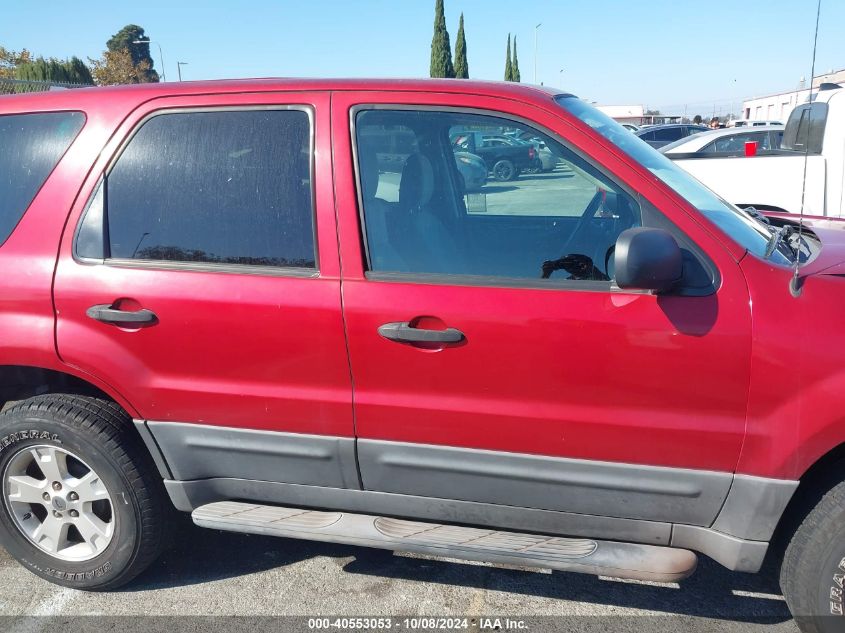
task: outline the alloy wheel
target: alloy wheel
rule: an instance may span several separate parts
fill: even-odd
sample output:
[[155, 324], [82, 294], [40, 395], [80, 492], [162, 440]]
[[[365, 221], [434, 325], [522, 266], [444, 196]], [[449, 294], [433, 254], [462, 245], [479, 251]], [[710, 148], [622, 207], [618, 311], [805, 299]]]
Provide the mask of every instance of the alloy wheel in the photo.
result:
[[37, 547], [51, 556], [64, 561], [86, 561], [96, 557], [106, 549], [114, 536], [115, 518], [113, 501], [105, 485], [96, 472], [77, 456], [66, 450], [51, 445], [38, 445], [24, 448], [11, 457], [3, 474], [3, 496], [8, 512], [18, 530]]

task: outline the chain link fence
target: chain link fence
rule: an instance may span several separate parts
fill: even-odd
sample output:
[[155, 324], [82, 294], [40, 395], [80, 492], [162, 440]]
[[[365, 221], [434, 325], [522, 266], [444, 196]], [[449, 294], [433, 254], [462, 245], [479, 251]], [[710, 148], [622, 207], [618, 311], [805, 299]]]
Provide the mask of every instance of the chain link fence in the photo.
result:
[[70, 83], [54, 81], [39, 81], [8, 79], [0, 78], [0, 95], [7, 94], [16, 94], [46, 91], [90, 87], [84, 84]]

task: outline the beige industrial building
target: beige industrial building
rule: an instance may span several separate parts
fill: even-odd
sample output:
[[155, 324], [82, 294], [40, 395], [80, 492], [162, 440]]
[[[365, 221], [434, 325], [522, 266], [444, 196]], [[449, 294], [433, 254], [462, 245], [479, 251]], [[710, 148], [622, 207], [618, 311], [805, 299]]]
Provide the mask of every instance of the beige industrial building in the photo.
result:
[[[761, 120], [786, 122], [792, 110], [798, 105], [806, 101], [810, 93], [810, 88], [806, 87], [806, 82], [802, 79], [794, 89], [785, 92], [751, 98], [743, 102], [742, 118], [750, 121]], [[811, 88], [816, 89], [823, 83], [838, 83], [845, 84], [845, 68], [814, 77]]]

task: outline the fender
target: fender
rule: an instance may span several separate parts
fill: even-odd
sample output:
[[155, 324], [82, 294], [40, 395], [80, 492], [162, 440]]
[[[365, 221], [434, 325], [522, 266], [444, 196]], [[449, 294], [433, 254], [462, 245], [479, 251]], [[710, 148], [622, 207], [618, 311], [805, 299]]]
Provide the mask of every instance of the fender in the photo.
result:
[[840, 322], [845, 303], [845, 276], [828, 274], [812, 274], [804, 279], [800, 294], [794, 298], [788, 288], [794, 272], [748, 255], [740, 264], [748, 279], [752, 306], [752, 367], [746, 436], [737, 469], [739, 473], [787, 479], [799, 479], [820, 458], [845, 442], [845, 369], [842, 365], [841, 350], [845, 348], [845, 330], [828, 325]]

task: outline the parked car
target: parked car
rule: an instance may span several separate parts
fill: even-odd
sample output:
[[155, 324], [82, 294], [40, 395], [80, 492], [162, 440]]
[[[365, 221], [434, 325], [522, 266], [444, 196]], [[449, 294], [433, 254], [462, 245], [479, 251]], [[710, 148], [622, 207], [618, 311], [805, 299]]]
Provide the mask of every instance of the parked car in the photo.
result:
[[502, 135], [482, 135], [482, 142], [483, 146], [501, 146], [505, 144], [512, 146], [527, 146], [533, 149], [533, 158], [531, 158], [529, 166], [521, 169], [520, 172], [531, 173], [536, 173], [553, 170], [557, 162], [557, 160], [545, 144], [543, 140], [535, 137], [523, 136], [518, 138], [518, 134], [510, 134], [506, 133]]
[[536, 157], [533, 168], [526, 170], [530, 173], [546, 172], [553, 171], [558, 164], [558, 159], [548, 147], [543, 139], [537, 137], [533, 137], [528, 133], [523, 133], [523, 136], [518, 139], [524, 143], [528, 143], [534, 147], [536, 152]]
[[793, 110], [785, 127], [779, 150], [763, 152], [753, 156], [726, 157], [717, 155], [694, 157], [670, 155], [678, 165], [730, 202], [743, 207], [752, 206], [758, 209], [779, 212], [799, 213], [802, 209], [805, 214], [840, 217], [845, 213], [845, 94], [845, 88], [835, 84], [824, 84], [822, 89], [813, 95], [813, 100], [798, 106]]
[[[504, 136], [503, 129], [494, 127], [485, 131], [457, 130], [451, 131], [450, 138], [454, 151], [466, 151], [480, 156], [486, 163], [488, 170], [496, 181], [511, 181], [516, 179], [522, 171], [534, 166], [536, 158], [536, 151], [532, 146], [518, 142], [514, 139]], [[499, 133], [492, 134], [491, 129]]]
[[774, 120], [754, 120], [741, 119], [737, 120], [728, 121], [728, 127], [755, 127], [777, 125], [783, 125], [782, 121]]
[[488, 172], [486, 164], [482, 158], [473, 154], [466, 152], [454, 152], [456, 163], [459, 171], [463, 179], [466, 191], [471, 192], [477, 191], [483, 187], [487, 182]]
[[[653, 581], [676, 581], [693, 573], [700, 553], [737, 572], [757, 572], [773, 542], [787, 543], [779, 579], [788, 604], [806, 632], [841, 629], [845, 547], [843, 449], [845, 445], [842, 304], [845, 291], [845, 221], [806, 218], [799, 236], [796, 218], [748, 214], [727, 203], [602, 113], [572, 96], [516, 83], [305, 79], [148, 84], [0, 97], [0, 481], [0, 542], [27, 570], [61, 586], [104, 590], [120, 587], [152, 563], [167, 540], [170, 504], [204, 527]], [[567, 177], [486, 194], [486, 211], [466, 204], [451, 140], [465, 130], [518, 128], [544, 140], [567, 168]], [[407, 152], [400, 169], [385, 170], [383, 155]], [[399, 190], [395, 200], [379, 197], [388, 185]]]
[[746, 143], [751, 142], [755, 143], [755, 152], [763, 152], [779, 149], [784, 130], [784, 125], [749, 128], [729, 128], [700, 132], [661, 147], [659, 151], [671, 158], [693, 158], [701, 156], [735, 156], [744, 155], [746, 150]]
[[705, 126], [692, 124], [661, 124], [645, 126], [634, 132], [634, 134], [653, 147], [658, 148], [680, 139], [710, 129]]

